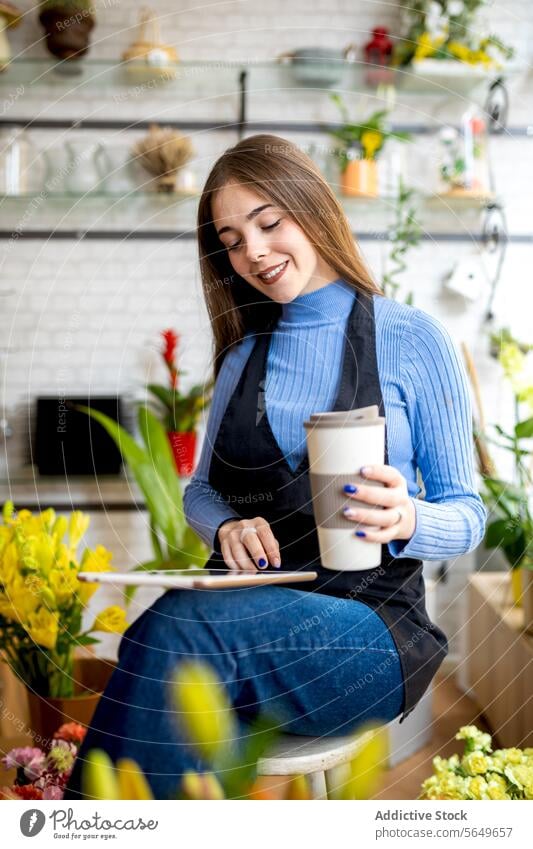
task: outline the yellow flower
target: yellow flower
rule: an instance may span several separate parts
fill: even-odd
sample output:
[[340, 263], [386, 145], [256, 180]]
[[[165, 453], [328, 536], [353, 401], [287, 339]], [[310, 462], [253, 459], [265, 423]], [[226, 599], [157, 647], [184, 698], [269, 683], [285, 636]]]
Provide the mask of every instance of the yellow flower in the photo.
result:
[[82, 772], [82, 786], [84, 796], [88, 799], [113, 800], [153, 800], [153, 794], [144, 774], [136, 762], [127, 758], [119, 759], [115, 767], [106, 752], [98, 749], [94, 749], [88, 752]]
[[68, 526], [68, 522], [66, 516], [58, 516], [54, 524], [52, 529], [52, 533], [58, 544], [63, 538]]
[[417, 46], [414, 55], [414, 60], [417, 61], [433, 55], [444, 42], [446, 36], [440, 36], [434, 39], [433, 40], [429, 32], [425, 32], [418, 38]]
[[467, 773], [472, 776], [485, 774], [489, 765], [487, 758], [483, 754], [478, 751], [474, 751], [463, 758], [462, 764]]
[[15, 576], [19, 574], [19, 555], [17, 543], [13, 541], [4, 546], [0, 563], [0, 581], [5, 585], [14, 580]]
[[77, 577], [77, 570], [74, 566], [66, 568], [55, 568], [51, 570], [48, 576], [50, 587], [54, 593], [57, 600], [57, 605], [63, 605], [68, 602], [71, 602], [77, 591], [79, 584]]
[[524, 370], [525, 363], [525, 359], [524, 355], [516, 344], [512, 342], [502, 344], [499, 356], [499, 360], [504, 370], [505, 374], [508, 378], [513, 379]]
[[4, 503], [2, 511], [3, 521], [7, 524], [13, 520], [14, 509], [14, 505], [13, 501], [9, 500]]
[[[80, 571], [89, 572], [102, 572], [111, 571], [111, 565], [112, 553], [99, 544], [95, 550], [85, 549], [81, 560]], [[99, 584], [91, 583], [79, 582], [78, 595], [82, 604], [86, 604], [98, 588]]]
[[465, 45], [459, 42], [451, 41], [447, 44], [447, 48], [450, 53], [462, 61], [469, 61], [470, 53], [470, 49]]
[[523, 754], [521, 750], [513, 747], [513, 748], [504, 749], [500, 750], [502, 758], [510, 764], [521, 764], [523, 760]]
[[462, 726], [455, 736], [455, 740], [465, 740], [467, 748], [467, 750], [476, 750], [488, 752], [491, 751], [491, 738], [490, 734], [482, 732], [475, 726]]
[[89, 631], [99, 631], [107, 633], [123, 633], [127, 626], [126, 619], [126, 614], [123, 608], [115, 605], [106, 608], [97, 615], [92, 626]]
[[368, 159], [373, 159], [377, 151], [381, 146], [383, 141], [383, 137], [381, 133], [375, 130], [367, 130], [362, 133], [361, 138], [361, 142], [364, 152], [364, 157]]
[[509, 800], [511, 797], [500, 786], [496, 784], [492, 781], [489, 781], [487, 787], [487, 792], [489, 799], [494, 800]]
[[58, 614], [50, 611], [42, 605], [37, 612], [29, 616], [27, 629], [30, 636], [35, 643], [49, 649], [54, 649], [56, 645], [58, 633]]
[[33, 556], [40, 571], [45, 574], [48, 573], [54, 561], [56, 545], [54, 538], [50, 536], [42, 534], [33, 540], [32, 547]]
[[479, 800], [488, 798], [488, 785], [484, 778], [480, 776], [477, 776], [472, 778], [466, 779], [466, 790], [468, 794], [467, 798], [470, 798]]
[[191, 742], [197, 747], [203, 757], [211, 761], [225, 749], [234, 736], [235, 728], [235, 718], [225, 691], [212, 669], [207, 664], [194, 662], [182, 662], [178, 667], [174, 679], [174, 699], [178, 709], [181, 713], [181, 719]]

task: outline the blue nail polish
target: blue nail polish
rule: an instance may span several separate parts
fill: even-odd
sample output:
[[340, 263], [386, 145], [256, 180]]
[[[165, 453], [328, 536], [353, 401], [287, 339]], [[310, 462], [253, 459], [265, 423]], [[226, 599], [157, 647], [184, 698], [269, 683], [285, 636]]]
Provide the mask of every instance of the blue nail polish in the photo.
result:
[[366, 533], [363, 531], [356, 531], [355, 534], [355, 536], [360, 537], [366, 537]]
[[261, 568], [263, 568], [267, 566], [267, 562], [264, 558], [260, 558], [258, 562], [258, 566]]
[[351, 494], [355, 493], [359, 490], [358, 489], [355, 485], [351, 484], [347, 484], [343, 487], [343, 491]]

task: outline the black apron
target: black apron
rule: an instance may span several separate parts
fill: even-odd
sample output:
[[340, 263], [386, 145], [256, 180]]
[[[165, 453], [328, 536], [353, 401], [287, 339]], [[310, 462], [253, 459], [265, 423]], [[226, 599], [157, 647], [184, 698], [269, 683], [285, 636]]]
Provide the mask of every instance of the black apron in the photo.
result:
[[[381, 565], [375, 569], [341, 572], [328, 570], [321, 565], [317, 531], [313, 514], [307, 451], [297, 470], [292, 470], [276, 442], [266, 414], [265, 393], [268, 348], [275, 321], [271, 321], [264, 332], [259, 333], [236, 388], [229, 401], [214, 444], [208, 482], [244, 520], [260, 516], [268, 521], [280, 546], [283, 570], [313, 570], [318, 572], [318, 580], [304, 584], [284, 585], [347, 599], [354, 599], [367, 605], [377, 613], [389, 628], [399, 653], [404, 681], [405, 693], [401, 722], [414, 708], [426, 690], [448, 651], [445, 634], [429, 620], [425, 605], [425, 595], [421, 559], [391, 557], [387, 545], [382, 545]], [[377, 404], [382, 417], [384, 409], [377, 364], [373, 297], [364, 293], [357, 293], [348, 321], [339, 391], [333, 410], [337, 412]], [[207, 566], [225, 566], [219, 548], [217, 544]], [[388, 464], [387, 441], [385, 437], [385, 463]], [[353, 469], [355, 481], [359, 470]]]

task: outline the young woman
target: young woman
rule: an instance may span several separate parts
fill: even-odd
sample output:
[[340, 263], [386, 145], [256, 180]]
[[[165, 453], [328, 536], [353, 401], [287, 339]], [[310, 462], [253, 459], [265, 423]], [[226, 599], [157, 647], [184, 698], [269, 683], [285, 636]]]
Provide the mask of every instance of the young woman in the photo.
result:
[[[385, 722], [412, 712], [448, 651], [445, 635], [427, 618], [421, 560], [452, 558], [477, 546], [484, 531], [485, 509], [475, 489], [469, 395], [461, 362], [443, 326], [422, 311], [385, 298], [364, 266], [338, 200], [311, 160], [295, 146], [274, 136], [258, 135], [240, 142], [215, 162], [199, 204], [198, 235], [204, 293], [215, 340], [215, 391], [199, 466], [183, 497], [187, 520], [213, 550], [208, 565], [237, 570], [277, 569], [318, 571], [318, 580], [304, 584], [218, 591], [168, 591], [128, 629], [121, 642], [118, 667], [97, 710], [68, 791], [76, 795], [83, 756], [89, 748], [102, 747], [113, 757], [130, 756], [142, 766], [158, 798], [170, 797], [185, 769], [202, 767], [181, 738], [167, 698], [167, 683], [181, 658], [195, 656], [210, 662], [225, 685], [244, 725], [261, 710], [275, 716], [286, 732], [314, 736], [349, 733], [367, 719]], [[335, 572], [322, 568], [311, 501], [304, 421], [312, 412], [350, 409], [376, 404], [386, 419], [386, 463], [353, 471], [353, 482], [345, 492], [348, 511], [336, 518], [366, 543], [381, 543], [381, 565], [373, 570]], [[418, 498], [417, 469], [423, 479], [425, 498]]]

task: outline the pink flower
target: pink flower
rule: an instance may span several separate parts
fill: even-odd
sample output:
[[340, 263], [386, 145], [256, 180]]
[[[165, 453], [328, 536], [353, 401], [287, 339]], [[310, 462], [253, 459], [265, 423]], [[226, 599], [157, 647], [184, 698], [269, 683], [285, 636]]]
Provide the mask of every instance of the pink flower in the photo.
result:
[[40, 749], [35, 747], [21, 747], [13, 749], [1, 760], [6, 769], [18, 769], [23, 768], [25, 776], [31, 781], [39, 777], [44, 769], [46, 757], [44, 752]]
[[43, 800], [59, 800], [63, 799], [64, 789], [56, 785], [50, 785], [43, 790]]

